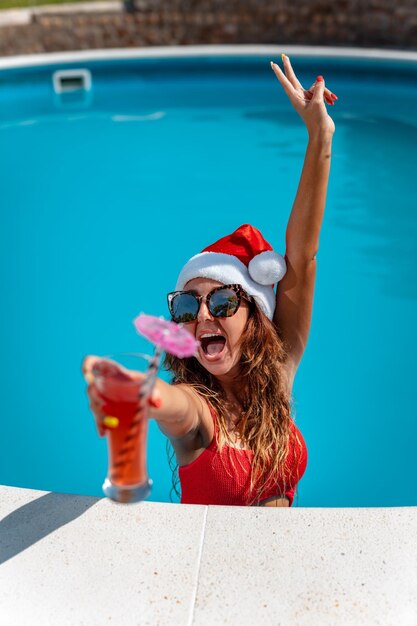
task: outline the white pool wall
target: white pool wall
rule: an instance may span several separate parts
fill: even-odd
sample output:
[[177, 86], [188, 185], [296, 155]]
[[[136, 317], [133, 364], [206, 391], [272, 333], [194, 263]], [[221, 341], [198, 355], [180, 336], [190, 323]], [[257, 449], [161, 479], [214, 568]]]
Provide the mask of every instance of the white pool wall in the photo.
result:
[[103, 625], [162, 626], [268, 625], [311, 626], [417, 626], [417, 507], [367, 508], [263, 508], [187, 505], [146, 502], [124, 506], [104, 499], [1, 486], [0, 494], [0, 623], [9, 626]]
[[166, 58], [182, 58], [204, 56], [210, 57], [217, 56], [225, 57], [230, 56], [269, 56], [273, 60], [280, 59], [283, 52], [289, 56], [322, 57], [329, 58], [398, 61], [417, 63], [417, 51], [410, 51], [340, 47], [297, 46], [283, 44], [277, 45], [216, 45], [176, 46], [133, 48], [88, 50], [29, 55], [20, 55], [0, 58], [0, 69], [5, 69], [76, 62], [125, 59]]

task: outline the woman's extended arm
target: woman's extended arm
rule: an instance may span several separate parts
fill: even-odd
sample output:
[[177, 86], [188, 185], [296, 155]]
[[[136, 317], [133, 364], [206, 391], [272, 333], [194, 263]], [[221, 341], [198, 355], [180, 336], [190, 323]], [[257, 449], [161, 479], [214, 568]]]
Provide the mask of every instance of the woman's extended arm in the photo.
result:
[[[186, 385], [170, 385], [158, 378], [155, 384], [149, 404], [148, 417], [157, 421], [159, 426], [168, 437], [174, 439], [182, 438], [199, 427], [203, 404], [199, 399], [196, 393]], [[137, 402], [139, 408], [139, 395], [141, 384], [145, 377], [143, 373], [123, 370], [122, 377], [128, 376], [135, 384], [129, 387], [128, 393], [118, 377], [111, 376], [105, 379], [105, 393], [99, 390], [96, 385], [94, 372], [98, 373], [103, 359], [90, 355], [84, 359], [82, 367], [83, 373], [88, 385], [87, 394], [89, 398], [91, 409], [95, 416], [98, 430], [101, 436], [105, 434], [104, 420], [106, 416], [104, 408], [110, 402], [115, 408], [118, 402]], [[117, 369], [117, 363], [113, 364]], [[119, 390], [122, 389], [123, 396]]]
[[272, 66], [278, 78], [296, 110], [306, 123], [309, 138], [302, 172], [298, 189], [286, 230], [286, 253], [287, 271], [277, 288], [274, 322], [287, 350], [290, 375], [294, 376], [307, 343], [311, 323], [316, 271], [315, 255], [318, 250], [320, 233], [324, 212], [330, 168], [332, 139], [335, 128], [333, 121], [328, 114], [324, 102], [325, 93], [332, 93], [324, 89], [324, 80], [318, 80], [314, 87], [313, 98], [309, 97], [294, 74], [288, 58], [284, 57], [285, 76], [276, 64]]
[[153, 398], [156, 399], [150, 406], [148, 417], [157, 421], [160, 428], [170, 439], [179, 439], [198, 429], [200, 425], [203, 405], [196, 393], [186, 384], [172, 385], [165, 382], [160, 379], [157, 379], [154, 390]]

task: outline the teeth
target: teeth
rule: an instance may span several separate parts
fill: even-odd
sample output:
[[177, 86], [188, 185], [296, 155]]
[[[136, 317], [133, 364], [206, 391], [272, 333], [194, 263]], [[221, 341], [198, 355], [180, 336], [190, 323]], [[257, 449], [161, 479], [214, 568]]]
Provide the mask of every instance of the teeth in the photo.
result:
[[211, 337], [224, 337], [220, 334], [216, 333], [206, 333], [202, 335], [201, 334], [200, 339]]

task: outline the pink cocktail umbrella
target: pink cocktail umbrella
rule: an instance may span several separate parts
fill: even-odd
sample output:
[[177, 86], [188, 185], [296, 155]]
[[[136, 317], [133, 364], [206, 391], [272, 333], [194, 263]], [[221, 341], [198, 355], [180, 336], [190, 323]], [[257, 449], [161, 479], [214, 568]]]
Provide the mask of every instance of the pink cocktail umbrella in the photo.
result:
[[144, 381], [140, 395], [140, 399], [145, 401], [144, 406], [149, 398], [156, 380], [156, 376], [160, 365], [161, 356], [163, 351], [178, 357], [183, 358], [190, 357], [195, 355], [199, 344], [195, 337], [181, 325], [150, 315], [141, 314], [133, 320], [137, 332], [146, 338], [155, 345], [155, 352], [149, 364], [147, 375]]
[[134, 321], [137, 332], [145, 337], [160, 349], [160, 352], [164, 351], [180, 358], [189, 357], [195, 355], [198, 345], [197, 341], [192, 334], [185, 329], [182, 325], [150, 315], [140, 314]]

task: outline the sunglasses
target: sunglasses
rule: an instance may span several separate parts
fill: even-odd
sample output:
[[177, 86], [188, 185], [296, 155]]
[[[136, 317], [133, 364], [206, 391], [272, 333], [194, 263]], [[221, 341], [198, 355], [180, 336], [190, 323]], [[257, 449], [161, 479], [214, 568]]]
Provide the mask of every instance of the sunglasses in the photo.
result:
[[211, 315], [215, 318], [231, 317], [238, 311], [242, 298], [252, 303], [252, 298], [248, 297], [246, 293], [240, 285], [236, 284], [230, 284], [217, 287], [212, 290], [205, 296], [199, 295], [192, 291], [176, 291], [169, 293], [167, 297], [169, 310], [173, 321], [177, 323], [188, 323], [196, 320], [201, 306], [201, 302], [205, 301]]

